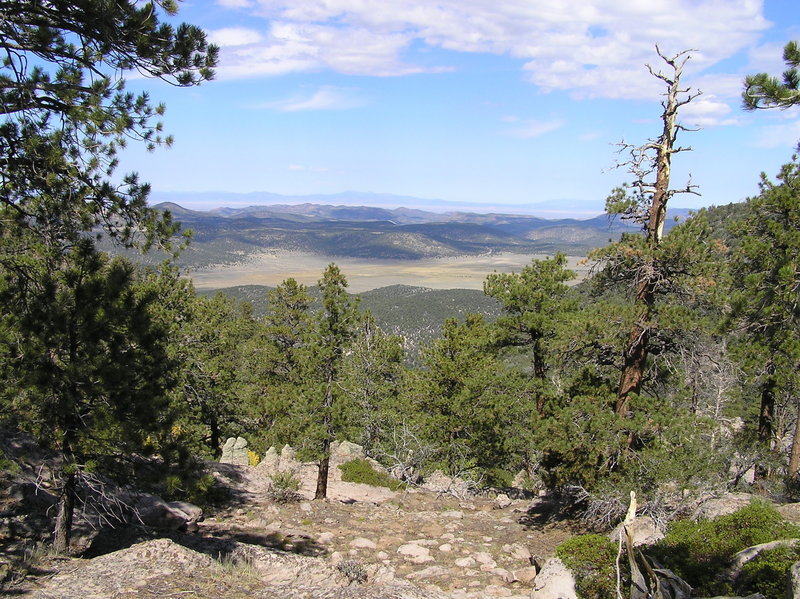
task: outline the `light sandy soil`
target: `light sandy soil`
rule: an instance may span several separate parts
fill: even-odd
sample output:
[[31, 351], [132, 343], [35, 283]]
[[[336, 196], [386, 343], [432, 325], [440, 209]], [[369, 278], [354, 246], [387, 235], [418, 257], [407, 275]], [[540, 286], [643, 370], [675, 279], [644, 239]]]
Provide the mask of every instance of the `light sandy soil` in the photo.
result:
[[[494, 272], [518, 272], [532, 260], [545, 258], [544, 254], [530, 255], [505, 253], [417, 260], [372, 260], [356, 258], [331, 257], [289, 252], [263, 253], [241, 264], [216, 266], [188, 273], [197, 289], [215, 289], [240, 285], [261, 285], [276, 286], [291, 276], [304, 285], [315, 285], [327, 265], [335, 261], [347, 278], [350, 291], [358, 293], [391, 285], [400, 284], [440, 289], [481, 289], [487, 275]], [[591, 265], [582, 257], [569, 256], [569, 267], [579, 273], [576, 282], [585, 278]]]

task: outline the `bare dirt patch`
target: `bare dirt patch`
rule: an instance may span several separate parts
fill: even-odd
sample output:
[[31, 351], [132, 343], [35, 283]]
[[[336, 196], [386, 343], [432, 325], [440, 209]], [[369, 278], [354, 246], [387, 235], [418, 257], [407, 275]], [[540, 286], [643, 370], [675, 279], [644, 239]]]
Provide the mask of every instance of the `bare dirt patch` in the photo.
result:
[[[369, 260], [354, 258], [324, 256], [290, 252], [262, 253], [237, 265], [219, 265], [193, 271], [189, 275], [198, 289], [215, 289], [240, 285], [261, 285], [276, 286], [290, 277], [306, 285], [316, 284], [326, 266], [332, 262], [336, 263], [347, 277], [352, 292], [358, 293], [390, 285], [401, 284], [440, 289], [481, 289], [487, 275], [494, 272], [518, 272], [533, 260], [547, 257], [542, 254], [531, 255], [502, 253], [473, 256], [449, 257], [415, 260]], [[583, 257], [569, 256], [569, 267], [578, 273], [577, 281], [585, 278], [590, 267]]]

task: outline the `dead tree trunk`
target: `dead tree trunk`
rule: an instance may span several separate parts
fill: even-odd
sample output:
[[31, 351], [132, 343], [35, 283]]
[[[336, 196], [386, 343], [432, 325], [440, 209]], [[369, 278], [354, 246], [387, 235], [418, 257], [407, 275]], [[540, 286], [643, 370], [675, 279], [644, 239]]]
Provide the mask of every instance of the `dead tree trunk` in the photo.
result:
[[663, 112], [661, 117], [663, 129], [659, 138], [640, 146], [622, 145], [622, 150], [630, 152], [630, 159], [624, 163], [635, 177], [633, 184], [635, 202], [623, 211], [623, 218], [632, 218], [641, 223], [646, 237], [646, 249], [642, 256], [636, 277], [636, 303], [641, 306], [640, 314], [630, 331], [624, 352], [615, 412], [622, 417], [627, 417], [631, 410], [630, 395], [639, 393], [644, 379], [652, 327], [653, 308], [663, 273], [655, 252], [662, 241], [668, 201], [676, 193], [695, 193], [691, 182], [682, 190], [670, 189], [671, 161], [674, 154], [692, 149], [675, 145], [678, 132], [686, 129], [677, 122], [678, 109], [698, 96], [699, 92], [691, 93], [689, 88], [680, 88], [680, 81], [683, 67], [689, 58], [688, 51], [682, 52], [671, 58], [666, 57], [656, 48], [659, 55], [672, 70], [671, 76], [655, 71], [648, 65], [649, 72], [666, 84], [665, 98], [662, 102]]

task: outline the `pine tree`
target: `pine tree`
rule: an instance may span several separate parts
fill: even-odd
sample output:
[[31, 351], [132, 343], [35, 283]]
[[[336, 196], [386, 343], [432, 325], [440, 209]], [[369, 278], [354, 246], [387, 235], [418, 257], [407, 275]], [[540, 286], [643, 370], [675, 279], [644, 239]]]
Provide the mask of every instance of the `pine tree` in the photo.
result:
[[[734, 276], [732, 318], [745, 326], [748, 334], [748, 369], [758, 382], [760, 397], [758, 433], [762, 446], [771, 450], [774, 446], [776, 397], [781, 393], [795, 395], [800, 384], [800, 308], [798, 301], [800, 294], [800, 165], [796, 158], [782, 168], [775, 184], [762, 174], [759, 195], [748, 200], [746, 217], [731, 226], [737, 245], [732, 257], [732, 268]], [[767, 468], [762, 464], [756, 473], [763, 479], [767, 473]], [[789, 474], [795, 476], [800, 465], [794, 461]]]
[[309, 347], [310, 352], [307, 356], [317, 375], [318, 387], [318, 396], [313, 404], [319, 432], [319, 465], [315, 499], [323, 499], [327, 497], [328, 474], [330, 461], [330, 445], [335, 438], [334, 417], [334, 405], [341, 392], [341, 388], [338, 384], [345, 352], [354, 338], [356, 325], [359, 319], [358, 302], [347, 293], [347, 281], [336, 264], [330, 264], [325, 270], [319, 284], [322, 297], [322, 308], [317, 314], [315, 330]]
[[[161, 356], [158, 328], [147, 318], [145, 295], [136, 303], [131, 269], [118, 262], [107, 263], [94, 246], [93, 236], [103, 233], [125, 246], [167, 244], [177, 229], [169, 217], [146, 206], [149, 187], [132, 174], [113, 182], [118, 150], [132, 139], [151, 147], [171, 143], [157, 120], [164, 108], [152, 105], [147, 94], [126, 93], [121, 74], [131, 69], [179, 86], [191, 86], [212, 77], [218, 49], [207, 44], [202, 29], [185, 24], [175, 28], [159, 21], [160, 13], [175, 14], [177, 5], [171, 0], [154, 3], [90, 0], [78, 3], [61, 0], [21, 2], [0, 0], [0, 45], [4, 49], [0, 75], [0, 283], [3, 348], [0, 352], [5, 398], [39, 397], [28, 414], [17, 410], [23, 424], [48, 436], [64, 457], [55, 543], [60, 551], [67, 547], [79, 476], [87, 467], [86, 456], [109, 457], [119, 441], [142, 441], [139, 416], [147, 415], [151, 429], [162, 425], [158, 411], [167, 385], [159, 369], [170, 364], [167, 353], [159, 366], [140, 351], [152, 346], [154, 359]], [[88, 438], [97, 442], [87, 449]]]
[[577, 309], [577, 302], [570, 294], [566, 283], [575, 278], [575, 273], [566, 268], [567, 258], [563, 253], [557, 253], [552, 259], [534, 260], [519, 273], [491, 273], [484, 282], [484, 293], [500, 302], [504, 313], [496, 320], [500, 336], [499, 342], [503, 346], [513, 346], [528, 351], [531, 357], [533, 377], [538, 385], [536, 408], [539, 415], [543, 413], [552, 340], [555, 336], [559, 321], [565, 319], [566, 313]]
[[[4, 382], [2, 401], [25, 427], [59, 451], [63, 462], [60, 470], [59, 499], [54, 541], [55, 550], [67, 550], [78, 488], [82, 478], [98, 467], [110, 468], [123, 453], [143, 450], [147, 436], [168, 429], [174, 420], [167, 393], [175, 383], [173, 371], [178, 365], [169, 357], [167, 330], [155, 313], [156, 294], [142, 287], [133, 266], [121, 259], [110, 260], [95, 252], [89, 240], [70, 251], [59, 269], [39, 273], [31, 280], [0, 279], [0, 297], [5, 308], [2, 316], [3, 344], [0, 367]], [[25, 295], [17, 293], [19, 284], [28, 286]]]
[[800, 50], [796, 41], [791, 41], [784, 46], [783, 58], [788, 68], [780, 78], [763, 73], [747, 76], [744, 83], [744, 89], [742, 95], [743, 105], [746, 110], [751, 110], [777, 108], [787, 108], [800, 104], [800, 56]]

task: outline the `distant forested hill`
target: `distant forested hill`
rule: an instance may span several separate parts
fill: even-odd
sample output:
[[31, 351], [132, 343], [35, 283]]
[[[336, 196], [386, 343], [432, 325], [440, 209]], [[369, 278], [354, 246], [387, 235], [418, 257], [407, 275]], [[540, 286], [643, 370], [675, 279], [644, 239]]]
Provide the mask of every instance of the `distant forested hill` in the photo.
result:
[[[156, 209], [169, 211], [184, 231], [192, 230], [192, 244], [179, 256], [178, 265], [190, 269], [200, 269], [215, 265], [244, 264], [252, 257], [270, 252], [290, 251], [334, 258], [387, 259], [410, 260], [503, 253], [526, 254], [553, 254], [560, 251], [569, 255], [582, 256], [619, 238], [622, 233], [636, 230], [629, 222], [603, 215], [584, 220], [572, 219], [551, 220], [525, 215], [460, 212], [437, 213], [407, 208], [392, 209], [362, 206], [337, 206], [313, 204], [256, 206], [245, 208], [221, 208], [206, 212], [186, 209], [174, 203], [161, 203]], [[165, 256], [155, 251], [143, 259], [151, 263], [159, 263]], [[672, 214], [684, 219], [688, 211], [677, 210]], [[119, 251], [107, 244], [106, 250]], [[676, 222], [670, 219], [667, 228]]]
[[[405, 346], [412, 358], [417, 356], [419, 348], [438, 336], [443, 322], [448, 318], [462, 319], [468, 313], [483, 314], [489, 321], [493, 321], [499, 313], [499, 304], [492, 298], [485, 296], [482, 291], [463, 289], [441, 290], [403, 285], [392, 285], [359, 294], [361, 310], [370, 310], [381, 329], [390, 334], [402, 336], [405, 340]], [[256, 316], [262, 316], [268, 311], [267, 294], [271, 287], [255, 285], [245, 285], [216, 290], [198, 292], [204, 295], [219, 293], [250, 303]], [[318, 287], [310, 287], [311, 296], [319, 297]]]

